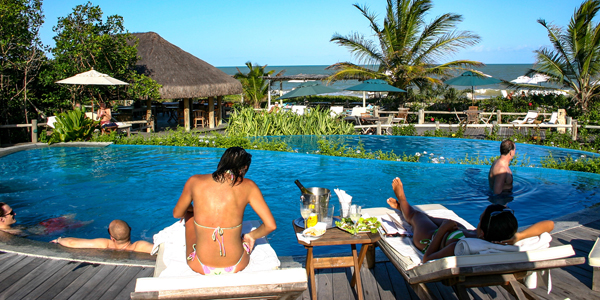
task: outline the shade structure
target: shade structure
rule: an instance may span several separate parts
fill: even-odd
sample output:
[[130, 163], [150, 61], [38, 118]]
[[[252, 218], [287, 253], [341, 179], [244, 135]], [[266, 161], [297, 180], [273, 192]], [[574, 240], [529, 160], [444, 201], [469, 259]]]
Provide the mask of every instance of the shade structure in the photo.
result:
[[229, 75], [162, 38], [161, 36], [154, 32], [133, 33], [139, 40], [137, 47], [139, 59], [136, 64], [136, 70], [140, 73], [149, 76], [162, 86], [159, 90], [162, 99], [171, 99], [213, 97], [237, 94], [241, 94], [243, 90], [241, 83]]
[[467, 71], [457, 77], [445, 81], [443, 82], [449, 85], [464, 86], [472, 86], [472, 101], [474, 101], [474, 86], [495, 84], [503, 82], [501, 80], [494, 78], [489, 75], [481, 73], [478, 73], [470, 71]]
[[68, 78], [57, 81], [56, 83], [62, 84], [83, 85], [128, 85], [128, 83], [122, 81], [109, 76], [109, 75], [98, 72], [92, 69], [92, 70], [81, 73]]
[[351, 91], [363, 91], [363, 107], [367, 106], [366, 105], [366, 92], [406, 92], [405, 90], [389, 85], [386, 81], [379, 79], [369, 79], [359, 84], [345, 89]]
[[511, 80], [511, 82], [519, 84], [529, 84], [532, 79], [531, 77], [527, 76], [520, 76], [513, 80]]
[[287, 99], [297, 97], [316, 95], [321, 94], [339, 92], [339, 90], [331, 87], [324, 86], [317, 82], [307, 82], [301, 84], [295, 89], [289, 92], [278, 98], [279, 99]]
[[548, 81], [549, 77], [549, 76], [541, 74], [536, 74], [532, 77], [524, 76], [520, 76], [517, 78], [513, 80], [511, 80], [511, 82], [519, 84], [537, 84], [539, 83]]

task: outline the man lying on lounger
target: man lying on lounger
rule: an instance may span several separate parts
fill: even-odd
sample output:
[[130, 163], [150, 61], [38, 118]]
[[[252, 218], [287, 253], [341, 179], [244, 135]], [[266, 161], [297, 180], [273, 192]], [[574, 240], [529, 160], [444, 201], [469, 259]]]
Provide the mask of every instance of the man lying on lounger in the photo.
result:
[[63, 246], [73, 248], [84, 248], [107, 249], [122, 251], [129, 251], [150, 253], [154, 245], [145, 241], [138, 241], [131, 243], [130, 236], [131, 229], [125, 221], [119, 220], [113, 220], [110, 224], [108, 230], [111, 239], [100, 238], [94, 239], [68, 238], [70, 237], [63, 238], [61, 237], [50, 242], [57, 243]]
[[517, 232], [518, 224], [512, 210], [498, 204], [489, 205], [482, 214], [476, 230], [468, 230], [451, 220], [430, 217], [426, 214], [415, 209], [407, 202], [402, 183], [397, 176], [393, 181], [392, 186], [397, 199], [389, 198], [387, 202], [391, 208], [401, 210], [403, 217], [413, 228], [413, 242], [416, 248], [423, 252], [423, 262], [455, 255], [454, 250], [458, 241], [466, 237], [483, 239], [487, 241], [502, 244], [513, 244], [520, 240], [530, 237], [538, 236], [545, 232], [553, 231], [554, 223], [548, 220], [539, 222], [521, 232]]

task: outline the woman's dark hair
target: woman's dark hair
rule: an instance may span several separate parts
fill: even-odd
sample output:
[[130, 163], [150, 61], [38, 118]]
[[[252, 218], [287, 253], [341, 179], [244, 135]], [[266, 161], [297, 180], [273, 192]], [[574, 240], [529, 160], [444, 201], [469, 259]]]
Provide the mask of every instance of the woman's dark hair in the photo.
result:
[[212, 177], [215, 181], [223, 183], [227, 177], [225, 176], [231, 176], [232, 182], [232, 186], [242, 182], [243, 178], [247, 171], [251, 163], [251, 159], [252, 155], [246, 152], [243, 148], [239, 147], [231, 147], [226, 150], [222, 156], [216, 171], [212, 173]]
[[485, 240], [489, 242], [506, 240], [512, 238], [517, 231], [518, 227], [518, 222], [512, 211], [503, 205], [493, 204], [487, 207], [483, 213], [480, 220], [480, 229], [483, 231]]

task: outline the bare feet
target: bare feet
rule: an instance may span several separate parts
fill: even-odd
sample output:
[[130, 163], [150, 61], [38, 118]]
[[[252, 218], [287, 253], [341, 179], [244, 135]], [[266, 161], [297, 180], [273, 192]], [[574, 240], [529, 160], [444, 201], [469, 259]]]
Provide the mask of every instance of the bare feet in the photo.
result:
[[392, 197], [391, 197], [387, 199], [387, 202], [389, 206], [393, 209], [398, 209], [399, 211], [399, 205], [396, 199]]
[[402, 201], [406, 201], [405, 193], [404, 192], [403, 185], [400, 179], [401, 178], [396, 177], [393, 181], [392, 183], [392, 187], [396, 196], [398, 200]]

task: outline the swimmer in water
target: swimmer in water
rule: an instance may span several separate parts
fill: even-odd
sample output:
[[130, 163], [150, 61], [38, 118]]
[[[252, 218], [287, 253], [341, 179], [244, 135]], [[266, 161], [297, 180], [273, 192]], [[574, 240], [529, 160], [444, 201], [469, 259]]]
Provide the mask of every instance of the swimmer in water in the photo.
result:
[[499, 195], [505, 193], [511, 193], [513, 188], [513, 177], [512, 172], [509, 167], [511, 161], [514, 157], [516, 152], [516, 146], [514, 142], [510, 140], [506, 140], [501, 143], [500, 150], [501, 155], [491, 166], [488, 176], [489, 186], [494, 195]]
[[22, 230], [12, 227], [16, 222], [16, 212], [7, 204], [3, 202], [0, 202], [0, 230], [14, 235], [23, 235]]
[[108, 249], [120, 251], [128, 251], [150, 253], [154, 245], [146, 241], [137, 241], [132, 243], [130, 237], [131, 229], [125, 221], [119, 220], [113, 220], [109, 226], [108, 231], [110, 239], [103, 238], [91, 239], [74, 238], [66, 237], [64, 238], [60, 237], [50, 242], [57, 243], [63, 246], [71, 248], [83, 248], [104, 249]]

